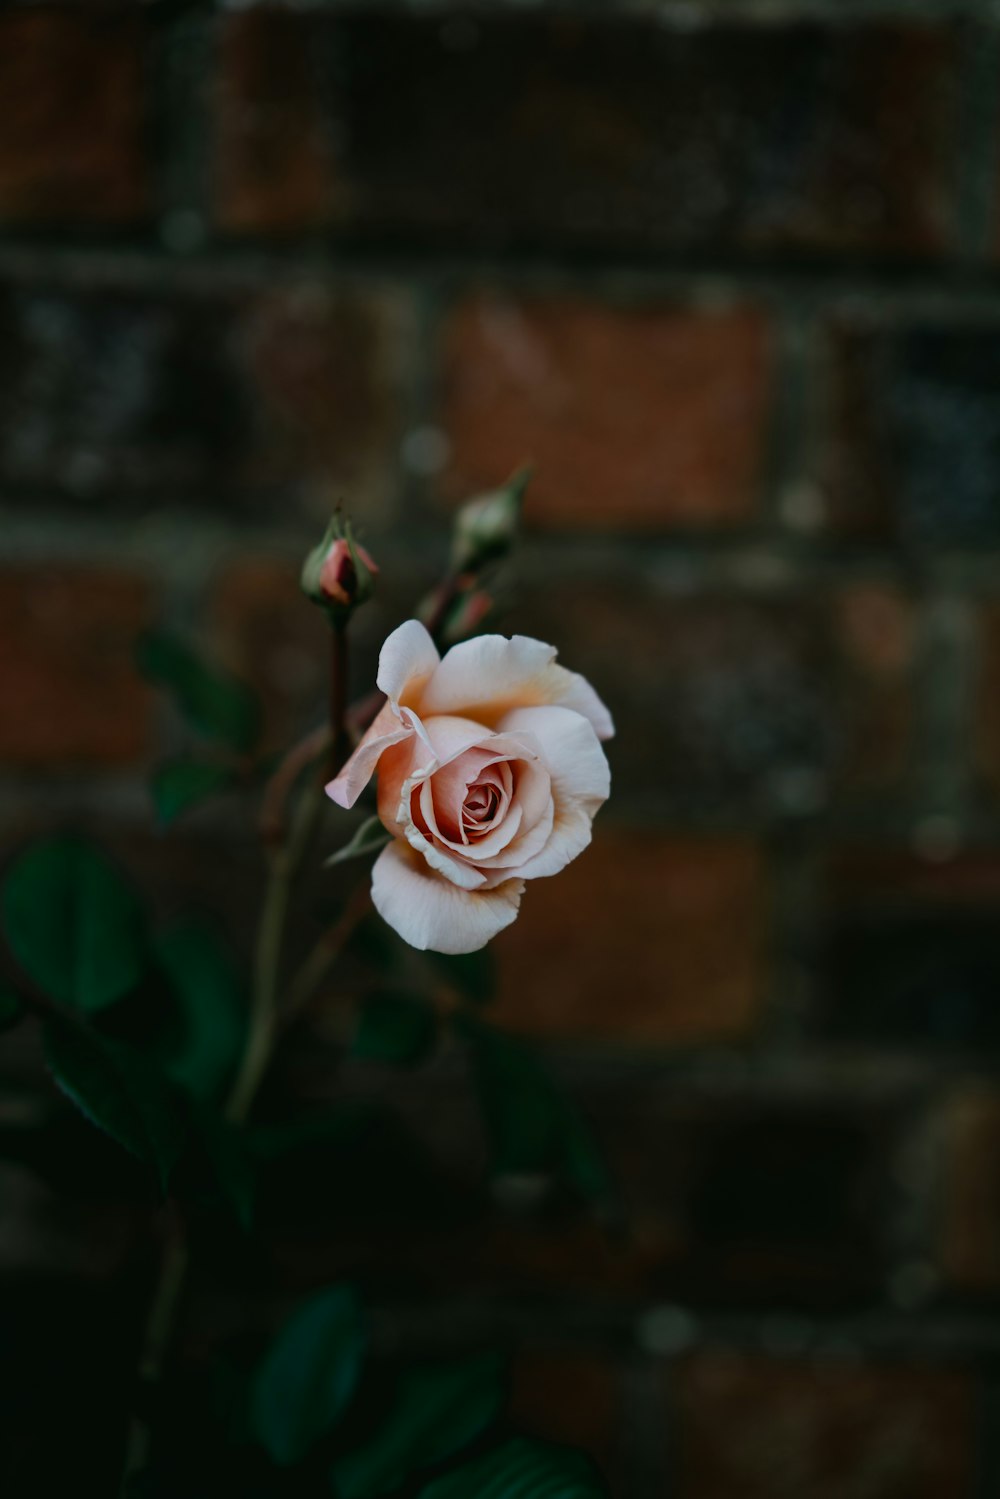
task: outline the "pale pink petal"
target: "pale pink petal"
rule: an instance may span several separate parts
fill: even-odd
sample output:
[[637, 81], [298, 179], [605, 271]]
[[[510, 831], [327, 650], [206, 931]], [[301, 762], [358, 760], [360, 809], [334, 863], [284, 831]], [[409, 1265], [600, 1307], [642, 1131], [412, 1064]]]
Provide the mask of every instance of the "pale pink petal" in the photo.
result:
[[504, 720], [504, 728], [532, 735], [538, 742], [551, 776], [554, 808], [554, 819], [550, 837], [543, 847], [511, 870], [528, 879], [558, 873], [590, 843], [592, 818], [610, 792], [610, 773], [606, 758], [590, 722], [565, 707], [518, 709]]
[[490, 890], [463, 891], [433, 872], [416, 852], [396, 840], [381, 853], [373, 868], [372, 899], [379, 914], [403, 939], [416, 948], [454, 954], [476, 951], [516, 918], [524, 883], [517, 879], [509, 879]]
[[517, 707], [564, 704], [590, 720], [598, 737], [607, 738], [614, 732], [610, 714], [585, 679], [556, 664], [556, 648], [528, 637], [486, 635], [452, 646], [424, 686], [419, 704], [422, 715], [453, 714], [476, 719], [495, 729], [500, 718]]
[[388, 636], [381, 649], [377, 677], [377, 688], [386, 693], [391, 703], [416, 706], [423, 687], [440, 662], [439, 654], [426, 628], [416, 620], [408, 620]]
[[368, 784], [384, 752], [412, 736], [412, 728], [401, 722], [388, 702], [383, 707], [340, 772], [325, 788], [328, 795], [341, 807], [351, 808]]
[[501, 724], [503, 733], [528, 736], [538, 745], [541, 759], [549, 771], [554, 790], [561, 799], [580, 801], [593, 814], [608, 797], [610, 790], [610, 771], [605, 754], [589, 721], [576, 712], [560, 706], [546, 707], [521, 707], [507, 714]]

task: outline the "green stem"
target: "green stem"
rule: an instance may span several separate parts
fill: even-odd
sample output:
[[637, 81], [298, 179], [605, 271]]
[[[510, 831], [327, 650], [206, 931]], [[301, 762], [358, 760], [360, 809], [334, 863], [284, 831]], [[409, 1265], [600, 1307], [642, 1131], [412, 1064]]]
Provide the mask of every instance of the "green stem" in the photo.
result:
[[[292, 886], [313, 835], [324, 803], [323, 780], [312, 776], [304, 789], [295, 809], [287, 839], [273, 852], [256, 945], [253, 989], [246, 1042], [240, 1066], [225, 1106], [226, 1117], [235, 1124], [245, 1121], [269, 1063], [277, 1031], [282, 955]], [[138, 1370], [141, 1381], [153, 1386], [161, 1377], [189, 1267], [190, 1255], [179, 1220], [175, 1220], [166, 1246], [145, 1329]], [[344, 627], [335, 629], [331, 674], [331, 729], [333, 744], [332, 769], [334, 774], [351, 749], [347, 725], [347, 639]], [[121, 1493], [147, 1462], [151, 1438], [150, 1424], [146, 1416], [134, 1416], [127, 1444]]]

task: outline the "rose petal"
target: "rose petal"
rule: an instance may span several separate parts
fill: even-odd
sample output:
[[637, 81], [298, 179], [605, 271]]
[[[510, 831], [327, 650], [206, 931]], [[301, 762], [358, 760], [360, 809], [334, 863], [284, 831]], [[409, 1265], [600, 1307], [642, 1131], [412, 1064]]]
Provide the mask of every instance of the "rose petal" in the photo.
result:
[[519, 709], [508, 715], [504, 722], [505, 729], [531, 734], [539, 744], [552, 781], [554, 819], [551, 834], [543, 848], [512, 869], [512, 873], [528, 878], [546, 877], [559, 872], [591, 842], [593, 816], [610, 792], [610, 770], [593, 728], [587, 720], [563, 707]]
[[556, 664], [556, 648], [525, 636], [484, 635], [452, 647], [425, 683], [418, 704], [421, 715], [454, 714], [479, 720], [493, 728], [504, 715], [517, 707], [565, 704], [589, 720], [599, 737], [610, 737], [614, 730], [610, 714], [586, 680]]
[[516, 918], [524, 882], [511, 878], [492, 889], [472, 892], [464, 891], [434, 873], [408, 845], [395, 841], [382, 851], [373, 868], [372, 896], [377, 912], [406, 942], [419, 949], [455, 954], [476, 951]]
[[415, 706], [423, 687], [440, 662], [440, 656], [426, 628], [416, 620], [409, 620], [401, 625], [387, 637], [380, 652], [377, 685], [380, 690], [386, 693], [391, 703], [397, 707], [402, 703]]
[[325, 788], [328, 795], [340, 806], [349, 809], [353, 806], [370, 780], [384, 751], [411, 737], [413, 729], [398, 719], [390, 704], [385, 704], [340, 772]]

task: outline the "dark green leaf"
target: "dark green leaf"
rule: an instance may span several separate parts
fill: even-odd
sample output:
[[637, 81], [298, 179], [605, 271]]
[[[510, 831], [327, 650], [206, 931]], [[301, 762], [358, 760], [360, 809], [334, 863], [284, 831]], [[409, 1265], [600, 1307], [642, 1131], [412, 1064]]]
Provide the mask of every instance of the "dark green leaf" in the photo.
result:
[[251, 1400], [251, 1420], [253, 1433], [278, 1465], [297, 1463], [333, 1427], [352, 1396], [359, 1377], [366, 1340], [362, 1313], [355, 1291], [349, 1286], [335, 1286], [320, 1293], [298, 1308], [279, 1333], [256, 1373]]
[[418, 1499], [603, 1499], [607, 1492], [589, 1460], [579, 1453], [522, 1438], [515, 1438], [469, 1463], [434, 1480], [419, 1491]]
[[44, 1038], [46, 1059], [59, 1086], [90, 1119], [136, 1157], [154, 1167], [164, 1188], [186, 1140], [187, 1123], [180, 1099], [142, 1053], [122, 1043], [108, 1041], [71, 1018], [52, 1016], [46, 1020]]
[[332, 866], [380, 851], [391, 840], [391, 836], [386, 830], [378, 817], [374, 816], [365, 821], [355, 832], [350, 841], [325, 861], [326, 866]]
[[432, 1047], [436, 1036], [436, 1019], [433, 1010], [422, 998], [408, 993], [391, 991], [372, 994], [366, 997], [361, 1007], [353, 1047], [354, 1054], [369, 1059], [399, 1063], [412, 1063], [426, 1056]]
[[495, 958], [489, 949], [485, 948], [471, 953], [451, 955], [429, 952], [422, 954], [444, 982], [462, 998], [475, 1004], [487, 1004], [495, 998], [497, 982]]
[[180, 1033], [167, 1055], [166, 1066], [171, 1077], [197, 1097], [216, 1098], [231, 1077], [243, 1047], [246, 1024], [246, 999], [241, 981], [230, 954], [211, 928], [199, 922], [184, 920], [156, 938], [155, 954], [167, 975], [180, 1011]]
[[372, 1499], [398, 1486], [411, 1472], [452, 1455], [472, 1441], [496, 1417], [502, 1395], [499, 1363], [493, 1356], [444, 1365], [428, 1366], [408, 1372], [399, 1382], [394, 1402], [378, 1433], [364, 1446], [336, 1461], [331, 1474], [340, 1499]]
[[158, 822], [163, 827], [170, 825], [183, 813], [195, 807], [216, 793], [231, 789], [239, 779], [232, 767], [185, 757], [181, 757], [161, 764], [154, 772], [151, 783], [151, 791]]
[[185, 643], [165, 633], [149, 632], [140, 640], [138, 652], [139, 668], [148, 679], [162, 684], [171, 690], [181, 712], [198, 731], [240, 753], [248, 753], [256, 743], [260, 728], [259, 703], [253, 691], [243, 682], [229, 673], [208, 665]]
[[62, 835], [35, 842], [17, 857], [7, 871], [2, 893], [3, 924], [8, 943], [25, 972], [44, 992], [64, 1005], [92, 1013], [124, 996], [139, 980], [144, 960], [143, 920], [139, 900], [130, 886], [100, 851], [78, 838]]
[[17, 1024], [24, 1014], [24, 1006], [16, 990], [0, 981], [0, 1032], [10, 1029]]

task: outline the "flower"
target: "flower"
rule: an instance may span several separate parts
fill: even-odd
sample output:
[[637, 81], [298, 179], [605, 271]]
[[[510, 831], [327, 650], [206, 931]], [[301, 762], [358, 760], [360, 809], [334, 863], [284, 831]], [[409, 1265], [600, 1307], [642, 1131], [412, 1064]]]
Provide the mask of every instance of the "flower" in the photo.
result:
[[366, 550], [352, 538], [349, 525], [343, 527], [338, 516], [334, 518], [320, 544], [308, 554], [302, 570], [301, 588], [312, 601], [324, 607], [336, 618], [348, 617], [353, 609], [371, 596], [378, 568]]
[[425, 627], [412, 619], [393, 632], [382, 646], [377, 683], [388, 699], [350, 759], [326, 790], [336, 803], [349, 809], [378, 772], [378, 816], [393, 838], [374, 864], [372, 894], [377, 911], [411, 946], [447, 953], [474, 952], [515, 919], [526, 879], [556, 874], [590, 843], [592, 819], [610, 791], [610, 771], [599, 741], [615, 732], [608, 711], [585, 679], [556, 664], [556, 649], [531, 637], [487, 635], [453, 646], [442, 659]]

